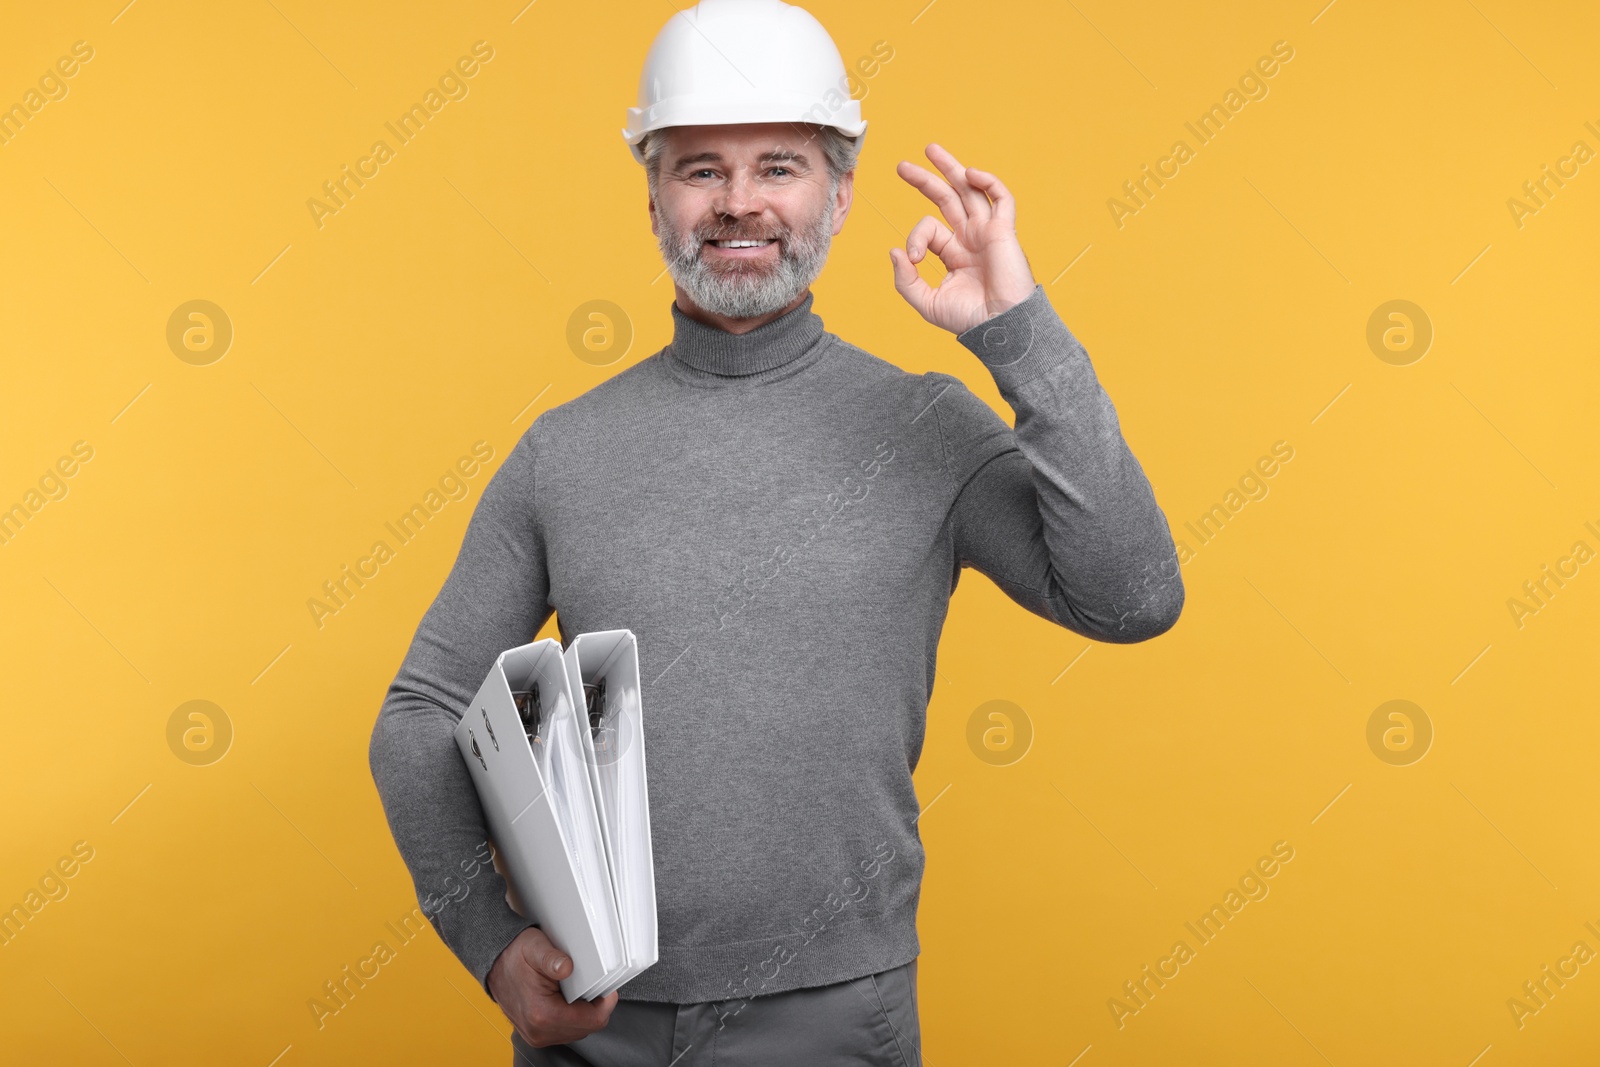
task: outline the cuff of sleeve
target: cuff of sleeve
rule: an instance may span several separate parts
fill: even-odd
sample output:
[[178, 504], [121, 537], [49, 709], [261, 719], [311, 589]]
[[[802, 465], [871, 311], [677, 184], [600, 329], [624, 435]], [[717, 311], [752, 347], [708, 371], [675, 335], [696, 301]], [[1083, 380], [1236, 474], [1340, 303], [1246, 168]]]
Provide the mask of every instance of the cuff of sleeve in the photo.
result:
[[523, 930], [535, 924], [513, 910], [501, 899], [499, 908], [477, 918], [460, 932], [461, 950], [457, 955], [474, 976], [490, 999], [495, 999], [487, 984], [488, 974], [501, 953]]
[[959, 334], [957, 340], [977, 356], [991, 372], [1002, 394], [1006, 394], [1082, 351], [1082, 347], [1057, 314], [1046, 296], [1042, 284], [1036, 284], [1034, 291], [1020, 303]]

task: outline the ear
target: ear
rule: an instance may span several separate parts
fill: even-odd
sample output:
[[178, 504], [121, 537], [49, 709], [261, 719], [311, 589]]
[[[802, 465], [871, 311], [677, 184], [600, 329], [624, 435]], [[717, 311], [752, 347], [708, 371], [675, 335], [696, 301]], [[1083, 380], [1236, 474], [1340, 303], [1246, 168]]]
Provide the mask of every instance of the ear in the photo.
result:
[[656, 205], [654, 198], [648, 198], [648, 210], [650, 218], [652, 235], [659, 236], [659, 223]]
[[853, 168], [841, 176], [840, 183], [835, 197], [832, 233], [836, 236], [841, 233], [844, 222], [848, 215], [853, 202], [853, 185], [855, 172]]

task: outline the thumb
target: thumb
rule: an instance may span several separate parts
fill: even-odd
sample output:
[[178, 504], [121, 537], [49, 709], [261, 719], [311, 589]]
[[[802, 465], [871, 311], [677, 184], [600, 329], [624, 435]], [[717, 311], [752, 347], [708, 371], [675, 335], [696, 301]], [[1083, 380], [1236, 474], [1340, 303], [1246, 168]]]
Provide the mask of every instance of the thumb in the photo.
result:
[[536, 957], [536, 966], [546, 977], [556, 980], [564, 978], [571, 973], [572, 966], [571, 959], [559, 950], [552, 946]]
[[926, 318], [927, 314], [926, 310], [933, 288], [923, 279], [905, 251], [898, 247], [891, 247], [890, 253], [894, 274], [894, 284], [896, 289], [911, 306]]

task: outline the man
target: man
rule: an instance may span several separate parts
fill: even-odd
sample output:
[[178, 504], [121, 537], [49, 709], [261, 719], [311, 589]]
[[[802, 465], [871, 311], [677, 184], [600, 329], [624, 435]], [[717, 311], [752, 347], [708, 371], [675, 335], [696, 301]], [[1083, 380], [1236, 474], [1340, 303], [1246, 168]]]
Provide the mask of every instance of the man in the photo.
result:
[[[536, 419], [483, 491], [457, 559], [388, 692], [371, 744], [371, 764], [395, 838], [435, 929], [511, 1018], [519, 1064], [918, 1064], [921, 1052], [915, 995], [916, 911], [923, 861], [913, 784], [944, 615], [963, 566], [975, 566], [1025, 609], [1084, 636], [1119, 643], [1150, 639], [1174, 625], [1184, 600], [1171, 534], [1086, 355], [1035, 282], [1015, 234], [1016, 202], [999, 178], [927, 146], [939, 174], [902, 162], [897, 173], [937, 206], [891, 254], [894, 288], [925, 318], [973, 352], [1017, 415], [1015, 431], [953, 375], [907, 373], [825, 331], [809, 290], [852, 206], [855, 161], [865, 129], [830, 37], [805, 11], [773, 0], [708, 0], [671, 18], [652, 47], [626, 137], [648, 174], [650, 220], [676, 287], [669, 346]], [[486, 824], [451, 733], [497, 653], [532, 639], [554, 610], [563, 634], [627, 627], [639, 637], [661, 960], [605, 999], [567, 1004], [557, 988], [571, 962], [504, 900], [505, 884], [479, 857]], [[950, 273], [934, 288], [918, 275], [930, 249]]]

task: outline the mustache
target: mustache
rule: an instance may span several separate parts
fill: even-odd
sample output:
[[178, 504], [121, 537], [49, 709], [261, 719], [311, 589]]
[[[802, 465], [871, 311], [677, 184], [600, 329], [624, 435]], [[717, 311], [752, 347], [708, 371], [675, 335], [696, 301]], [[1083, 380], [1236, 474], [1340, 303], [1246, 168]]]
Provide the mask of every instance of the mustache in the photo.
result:
[[787, 241], [789, 234], [788, 228], [784, 228], [775, 233], [755, 232], [730, 232], [718, 231], [716, 227], [700, 227], [695, 230], [696, 236], [701, 242], [725, 240], [758, 240], [775, 239]]

